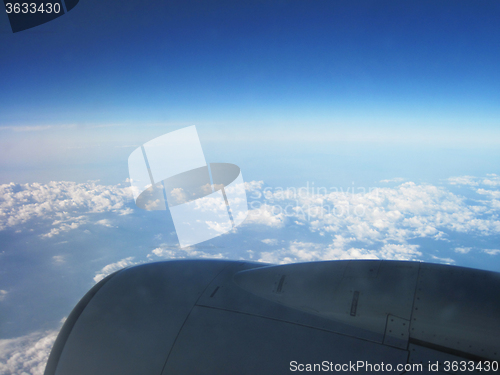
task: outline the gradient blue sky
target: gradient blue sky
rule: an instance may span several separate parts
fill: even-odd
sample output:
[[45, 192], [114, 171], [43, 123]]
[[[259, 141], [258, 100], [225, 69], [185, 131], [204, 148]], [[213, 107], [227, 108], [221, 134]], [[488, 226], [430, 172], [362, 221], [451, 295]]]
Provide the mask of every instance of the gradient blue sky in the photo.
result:
[[[394, 119], [431, 121], [448, 119], [478, 125], [497, 125], [500, 76], [498, 65], [500, 54], [498, 19], [500, 15], [500, 6], [497, 1], [271, 1], [105, 1], [85, 0], [64, 17], [22, 33], [10, 34], [6, 30], [2, 35], [2, 80], [0, 121], [6, 125], [141, 122], [271, 119], [292, 120], [370, 119], [379, 122]], [[5, 13], [2, 17], [4, 31], [7, 27]]]
[[[126, 158], [134, 146], [172, 130], [195, 123], [210, 161], [235, 160], [254, 178], [275, 177], [277, 171], [296, 169], [301, 182], [319, 177], [320, 170], [309, 171], [310, 166], [322, 164], [336, 175], [348, 174], [341, 183], [349, 183], [353, 173], [378, 173], [360, 184], [410, 171], [411, 177], [436, 179], [440, 172], [429, 174], [427, 166], [440, 159], [447, 176], [490, 173], [500, 159], [500, 73], [497, 65], [500, 60], [500, 4], [495, 1], [149, 1], [84, 0], [64, 17], [14, 35], [9, 30], [6, 14], [1, 15], [1, 35], [0, 121], [2, 182], [60, 179], [80, 180], [109, 178], [115, 184], [126, 175]], [[293, 184], [290, 178], [274, 183]], [[393, 163], [402, 165], [387, 169]]]

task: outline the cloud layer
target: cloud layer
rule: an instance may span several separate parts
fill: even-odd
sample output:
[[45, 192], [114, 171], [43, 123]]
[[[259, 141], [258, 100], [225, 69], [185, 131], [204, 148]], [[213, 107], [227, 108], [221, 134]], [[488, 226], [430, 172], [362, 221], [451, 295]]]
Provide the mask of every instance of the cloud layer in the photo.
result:
[[[371, 258], [417, 260], [422, 254], [419, 246], [410, 242], [425, 238], [439, 241], [448, 241], [457, 234], [485, 237], [500, 235], [500, 190], [500, 177], [493, 174], [483, 178], [467, 176], [448, 179], [449, 187], [406, 182], [390, 188], [386, 187], [369, 189], [360, 188], [343, 190], [334, 188], [303, 187], [299, 189], [268, 187], [258, 184], [248, 187], [251, 211], [245, 225], [258, 225], [277, 229], [300, 225], [325, 240], [319, 242], [301, 241], [290, 241], [284, 246], [277, 246], [271, 251], [263, 251], [259, 260], [280, 263], [285, 262], [336, 259]], [[475, 200], [453, 192], [450, 188], [456, 185], [465, 186], [476, 193]], [[467, 247], [457, 247], [454, 252], [465, 254], [471, 249]], [[454, 259], [434, 257], [433, 260], [449, 263]], [[266, 238], [263, 243], [277, 245], [275, 238]], [[493, 249], [480, 251], [492, 255], [497, 254]]]
[[0, 339], [0, 373], [4, 375], [43, 375], [48, 358], [53, 345], [59, 331], [45, 331], [43, 332], [35, 332], [25, 336], [11, 339]]
[[[49, 225], [49, 230], [41, 236], [48, 238], [77, 228], [84, 224], [89, 222], [89, 215], [95, 213], [111, 212], [120, 215], [126, 215], [133, 211], [124, 205], [132, 199], [130, 188], [119, 185], [110, 186], [100, 185], [94, 182], [82, 183], [66, 182], [51, 182], [47, 184], [34, 183], [30, 184], [16, 184], [12, 183], [0, 185], [0, 231], [9, 228], [16, 228], [19, 232], [24, 224], [38, 225], [44, 223]], [[101, 220], [95, 224], [109, 226], [110, 222]]]
[[[482, 254], [492, 259], [500, 255], [499, 247], [474, 245], [457, 240], [457, 235], [475, 238], [498, 238], [500, 234], [500, 177], [492, 174], [485, 177], [462, 176], [450, 178], [442, 185], [420, 184], [393, 179], [395, 186], [364, 190], [359, 188], [349, 190], [308, 188], [292, 189], [266, 186], [261, 180], [245, 183], [251, 211], [242, 225], [218, 238], [197, 246], [180, 248], [170, 227], [166, 233], [152, 233], [143, 216], [133, 215], [138, 227], [144, 227], [144, 253], [118, 257], [105, 266], [96, 267], [94, 283], [122, 268], [152, 261], [187, 258], [219, 258], [249, 260], [273, 263], [343, 259], [383, 259], [420, 260], [425, 259], [441, 263], [454, 263], [454, 257]], [[83, 231], [82, 225], [96, 225], [112, 233], [121, 229], [121, 220], [134, 211], [130, 189], [121, 185], [106, 186], [93, 182], [81, 184], [69, 182], [52, 182], [48, 184], [12, 184], [0, 185], [0, 231], [10, 230], [28, 235], [33, 228], [39, 241], [62, 241], [56, 237], [64, 233]], [[0, 374], [43, 374], [45, 364], [57, 331], [38, 332], [16, 338], [0, 340]], [[450, 254], [427, 253], [418, 240], [435, 241], [431, 243], [449, 244]], [[59, 266], [69, 266], [69, 256], [52, 254], [49, 259], [51, 263]], [[0, 286], [0, 304], [11, 298], [11, 289]]]

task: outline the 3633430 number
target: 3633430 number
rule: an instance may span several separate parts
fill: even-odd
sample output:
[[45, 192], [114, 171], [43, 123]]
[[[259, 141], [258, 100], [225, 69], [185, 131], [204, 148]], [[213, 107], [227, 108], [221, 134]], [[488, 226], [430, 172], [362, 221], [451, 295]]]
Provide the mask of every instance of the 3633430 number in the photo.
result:
[[34, 3], [6, 3], [6, 11], [8, 14], [13, 13], [17, 14], [21, 13], [25, 14], [30, 13], [32, 14], [37, 13], [56, 13], [56, 14], [61, 12], [61, 5], [58, 3], [42, 3], [38, 4]]

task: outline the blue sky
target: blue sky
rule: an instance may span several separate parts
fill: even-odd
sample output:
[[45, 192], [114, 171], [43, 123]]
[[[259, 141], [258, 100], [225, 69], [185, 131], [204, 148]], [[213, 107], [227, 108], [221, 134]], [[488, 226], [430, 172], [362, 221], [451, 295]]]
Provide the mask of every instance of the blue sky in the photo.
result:
[[213, 2], [191, 1], [176, 2], [152, 1], [145, 5], [141, 2], [99, 1], [86, 0], [65, 16], [23, 33], [2, 34], [2, 69], [10, 73], [2, 78], [1, 121], [11, 125], [121, 122], [207, 121], [235, 121], [280, 119], [325, 120], [367, 118], [383, 121], [398, 118], [404, 121], [446, 119], [482, 126], [494, 125], [498, 114], [500, 74], [497, 68], [500, 52], [497, 22], [500, 10], [497, 2], [434, 1], [430, 2], [362, 1], [355, 4], [345, 1], [325, 1], [305, 2], [275, 1]]
[[[215, 257], [280, 263], [334, 259], [375, 258], [437, 262], [500, 271], [500, 73], [498, 66], [500, 55], [499, 1], [160, 1], [82, 0], [69, 14], [33, 29], [11, 34], [5, 13], [0, 14], [0, 153], [0, 372], [42, 374], [45, 361], [62, 321], [82, 295], [103, 275], [125, 266], [151, 261], [198, 257]], [[208, 162], [231, 162], [241, 167], [252, 214], [237, 230], [188, 249], [180, 249], [169, 213], [138, 211], [128, 189], [128, 157], [135, 148], [156, 137], [195, 124]], [[299, 211], [318, 204], [363, 209], [363, 214], [301, 216]], [[329, 195], [283, 198], [280, 190], [312, 186], [326, 188]], [[379, 195], [364, 193], [374, 187]]]
[[[276, 170], [296, 166], [301, 160], [313, 166], [323, 162], [330, 171], [354, 154], [360, 161], [343, 167], [350, 174], [367, 159], [380, 166], [369, 167], [386, 178], [401, 174], [402, 165], [392, 170], [380, 167], [402, 158], [412, 177], [440, 178], [423, 166], [441, 159], [450, 176], [476, 173], [466, 160], [472, 160], [482, 176], [499, 160], [500, 130], [499, 123], [500, 75], [497, 66], [500, 56], [498, 20], [500, 9], [497, 1], [468, 2], [464, 1], [362, 1], [355, 4], [347, 1], [252, 1], [236, 2], [170, 1], [134, 2], [86, 0], [62, 18], [23, 32], [9, 33], [6, 15], [2, 16], [0, 68], [7, 73], [0, 80], [0, 117], [2, 182], [25, 182], [56, 179], [122, 181], [129, 146], [137, 145], [169, 131], [196, 124], [208, 153], [215, 158], [233, 157], [256, 180], [260, 173], [273, 179]], [[276, 148], [298, 163], [284, 165], [275, 155]], [[266, 163], [250, 163], [257, 149]], [[296, 185], [304, 183], [309, 177], [307, 167]], [[353, 178], [346, 176], [340, 183], [349, 184]], [[332, 147], [339, 151], [330, 158]], [[278, 163], [270, 169], [269, 160]]]

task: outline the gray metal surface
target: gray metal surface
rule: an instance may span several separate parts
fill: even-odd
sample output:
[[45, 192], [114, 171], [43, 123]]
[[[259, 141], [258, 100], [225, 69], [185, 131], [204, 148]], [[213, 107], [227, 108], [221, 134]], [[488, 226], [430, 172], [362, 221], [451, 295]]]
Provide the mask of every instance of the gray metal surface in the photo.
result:
[[356, 336], [361, 338], [372, 339], [377, 334], [377, 341], [382, 342], [385, 334], [388, 313], [406, 320], [410, 319], [419, 264], [414, 262], [352, 261], [333, 261], [331, 262], [308, 263], [269, 267], [241, 272], [235, 275], [234, 280], [242, 288], [258, 296], [292, 308], [296, 310], [319, 316], [328, 320], [364, 330], [369, 336]]
[[83, 310], [68, 336], [56, 369], [56, 375], [133, 375], [160, 374], [170, 349], [186, 318], [196, 301], [209, 283], [228, 263], [221, 261], [192, 261], [188, 262], [166, 262], [143, 265], [124, 270], [116, 275], [101, 288]]
[[[249, 275], [245, 272], [258, 272], [255, 281], [271, 288], [278, 289], [282, 275], [281, 271], [296, 265], [280, 266], [272, 266], [252, 263], [242, 263], [229, 266], [215, 278], [197, 303], [197, 305], [250, 314], [321, 329], [344, 334], [380, 343], [383, 341], [383, 334], [374, 332], [320, 316], [308, 310], [300, 309], [279, 303], [272, 299], [264, 298], [239, 286], [240, 275]], [[348, 262], [325, 262], [323, 263], [308, 263], [312, 273], [322, 274], [323, 280], [312, 280], [312, 285], [307, 284], [303, 285], [304, 294], [315, 294], [317, 288], [321, 287], [321, 282], [328, 283], [331, 277], [341, 277], [330, 271], [338, 265], [343, 270]], [[285, 278], [282, 284], [282, 290], [289, 287]], [[272, 285], [266, 284], [267, 280], [266, 276], [270, 278]], [[260, 279], [261, 275], [260, 270], [264, 276]]]
[[[359, 361], [366, 361], [373, 364], [378, 363], [392, 364], [405, 363], [407, 358], [407, 351], [334, 333], [256, 316], [204, 307], [196, 306], [191, 313], [175, 343], [162, 375], [178, 374], [203, 375], [209, 374], [218, 375], [229, 375], [290, 374], [290, 363], [293, 361], [304, 364], [320, 364], [324, 361], [340, 364]], [[356, 373], [368, 373], [362, 369]], [[396, 370], [390, 374], [399, 374]]]
[[119, 271], [109, 275], [92, 287], [78, 303], [67, 318], [55, 341], [46, 365], [45, 374], [55, 374], [63, 349], [64, 350], [68, 337], [83, 311], [99, 290], [112, 278], [117, 275], [120, 271]]
[[[500, 274], [456, 267], [409, 262], [387, 261], [334, 261], [274, 266], [256, 263], [204, 260], [151, 263], [120, 271], [98, 286], [82, 299], [62, 329], [50, 358], [45, 375], [67, 375], [278, 374], [290, 373], [290, 361], [300, 364], [342, 364], [354, 361], [365, 361], [369, 363], [416, 364], [432, 361], [498, 359], [500, 336]], [[425, 369], [406, 373], [440, 373]]]
[[500, 360], [500, 274], [491, 272], [458, 267], [449, 267], [432, 264], [422, 264], [415, 297], [415, 303], [411, 321], [410, 340], [418, 340], [423, 345], [429, 345], [464, 353], [484, 359], [493, 359]]
[[387, 315], [387, 322], [386, 327], [383, 344], [387, 345], [406, 349], [408, 346], [410, 324], [410, 320], [401, 318], [393, 315]]

